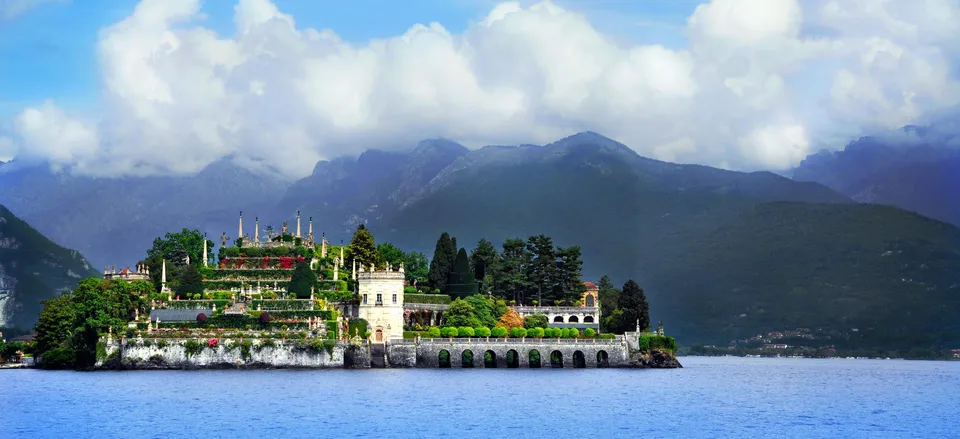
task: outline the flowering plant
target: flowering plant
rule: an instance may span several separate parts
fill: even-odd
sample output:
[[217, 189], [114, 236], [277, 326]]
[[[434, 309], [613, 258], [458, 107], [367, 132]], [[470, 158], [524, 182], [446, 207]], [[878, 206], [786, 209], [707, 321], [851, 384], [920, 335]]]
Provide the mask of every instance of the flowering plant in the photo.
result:
[[218, 341], [216, 338], [212, 338], [208, 340], [208, 347], [214, 348], [217, 347], [218, 343]]

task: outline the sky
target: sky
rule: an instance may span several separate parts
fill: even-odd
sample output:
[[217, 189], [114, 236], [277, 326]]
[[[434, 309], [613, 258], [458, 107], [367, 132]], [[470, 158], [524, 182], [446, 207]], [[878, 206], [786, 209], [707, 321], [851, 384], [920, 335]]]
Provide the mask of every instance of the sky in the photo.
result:
[[652, 158], [741, 170], [786, 170], [821, 148], [837, 149], [858, 136], [926, 122], [933, 116], [955, 108], [960, 98], [960, 0], [570, 0], [502, 2], [483, 0], [273, 0], [0, 0], [0, 160], [43, 161], [72, 173], [101, 176], [191, 174], [224, 157], [250, 169], [294, 179], [308, 175], [318, 160], [357, 154], [369, 148], [410, 149], [422, 138], [448, 138], [472, 148], [493, 144], [544, 144], [581, 131], [598, 131]]

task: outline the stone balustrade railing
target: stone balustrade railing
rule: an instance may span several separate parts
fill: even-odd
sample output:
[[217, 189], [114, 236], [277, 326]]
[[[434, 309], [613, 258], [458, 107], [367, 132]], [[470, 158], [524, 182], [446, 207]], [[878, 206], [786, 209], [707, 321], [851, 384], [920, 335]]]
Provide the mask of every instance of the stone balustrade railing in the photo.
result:
[[618, 335], [613, 339], [600, 339], [596, 338], [574, 339], [540, 338], [533, 338], [529, 337], [521, 338], [489, 338], [477, 337], [431, 338], [419, 338], [419, 344], [429, 343], [448, 344], [448, 343], [471, 344], [540, 344], [548, 343], [553, 344], [570, 344], [574, 345], [578, 344], [601, 345], [618, 345], [623, 343], [623, 335]]
[[600, 312], [598, 307], [559, 306], [518, 306], [511, 307], [519, 313], [531, 314], [556, 314], [579, 313], [583, 313], [590, 314]]

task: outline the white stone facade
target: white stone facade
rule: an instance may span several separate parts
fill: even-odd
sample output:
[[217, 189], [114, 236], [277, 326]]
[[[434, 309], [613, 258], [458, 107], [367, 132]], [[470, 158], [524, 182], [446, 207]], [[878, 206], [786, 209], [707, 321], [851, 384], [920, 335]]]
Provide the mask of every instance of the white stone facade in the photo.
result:
[[358, 316], [368, 322], [368, 329], [371, 333], [369, 340], [374, 343], [381, 343], [394, 339], [402, 339], [403, 333], [403, 303], [404, 273], [400, 271], [362, 271], [357, 273], [360, 301]]

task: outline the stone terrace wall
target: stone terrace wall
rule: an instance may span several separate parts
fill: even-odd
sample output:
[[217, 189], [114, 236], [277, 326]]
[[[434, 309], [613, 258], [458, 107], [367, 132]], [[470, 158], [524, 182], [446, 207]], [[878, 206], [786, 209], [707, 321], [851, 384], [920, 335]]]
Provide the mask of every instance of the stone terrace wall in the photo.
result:
[[273, 347], [266, 347], [259, 349], [255, 346], [250, 349], [249, 356], [244, 358], [241, 347], [227, 348], [229, 343], [222, 340], [220, 345], [215, 348], [204, 347], [198, 354], [187, 356], [185, 347], [181, 344], [182, 340], [167, 340], [167, 345], [161, 349], [155, 342], [150, 346], [143, 346], [134, 340], [121, 342], [115, 339], [107, 348], [107, 357], [119, 351], [119, 356], [112, 361], [98, 361], [97, 367], [103, 369], [181, 369], [217, 368], [369, 368], [369, 358], [367, 345], [355, 346], [339, 343], [332, 348], [332, 353], [323, 348], [318, 352], [308, 347], [297, 346], [289, 342]]
[[[541, 360], [541, 367], [550, 367], [550, 354], [554, 351], [561, 351], [563, 368], [574, 368], [574, 356], [578, 351], [583, 354], [585, 367], [590, 368], [598, 367], [597, 355], [601, 350], [607, 354], [607, 367], [633, 367], [625, 341], [621, 338], [613, 340], [600, 340], [512, 339], [492, 338], [488, 339], [466, 338], [452, 339], [422, 339], [415, 345], [416, 355], [415, 367], [435, 368], [439, 367], [439, 354], [443, 349], [450, 353], [450, 367], [455, 368], [462, 367], [461, 356], [464, 351], [469, 350], [474, 354], [473, 367], [484, 367], [484, 353], [489, 350], [496, 355], [497, 368], [507, 368], [507, 354], [511, 349], [517, 352], [520, 368], [529, 368], [529, 355], [532, 350], [538, 350]], [[389, 346], [388, 355], [390, 351], [396, 351], [395, 356], [404, 356], [409, 344], [394, 344]]]

